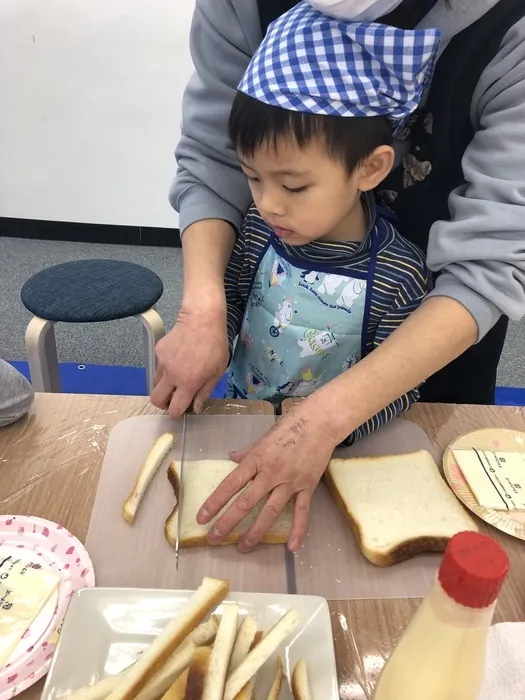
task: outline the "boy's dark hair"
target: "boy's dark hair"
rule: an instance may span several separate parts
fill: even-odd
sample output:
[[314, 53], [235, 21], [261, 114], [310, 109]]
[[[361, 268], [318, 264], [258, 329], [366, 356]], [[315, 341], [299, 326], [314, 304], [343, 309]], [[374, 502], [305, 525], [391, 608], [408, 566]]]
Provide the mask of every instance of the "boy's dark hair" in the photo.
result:
[[304, 147], [319, 136], [324, 140], [328, 155], [343, 164], [349, 176], [376, 147], [392, 144], [392, 127], [387, 117], [345, 117], [296, 112], [266, 104], [238, 91], [233, 102], [229, 120], [229, 134], [235, 149], [241, 154], [251, 158], [260, 147], [267, 145], [275, 147], [283, 140], [297, 144], [299, 148]]

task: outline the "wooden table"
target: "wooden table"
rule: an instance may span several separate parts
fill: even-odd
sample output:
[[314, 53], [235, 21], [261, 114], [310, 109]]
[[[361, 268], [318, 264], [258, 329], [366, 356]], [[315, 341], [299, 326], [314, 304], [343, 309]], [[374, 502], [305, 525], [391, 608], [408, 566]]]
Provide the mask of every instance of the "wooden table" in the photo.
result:
[[[83, 396], [59, 394], [38, 394], [31, 415], [14, 425], [0, 430], [0, 513], [36, 515], [60, 522], [81, 540], [85, 540], [101, 467], [110, 431], [120, 421], [132, 416], [159, 413], [145, 397]], [[341, 696], [344, 700], [364, 700], [371, 697], [371, 690], [386, 658], [419, 604], [417, 599], [390, 600], [330, 601]], [[525, 431], [525, 410], [512, 407], [469, 407], [417, 405], [405, 417], [420, 425], [441, 452], [456, 436], [484, 427], [506, 427]], [[525, 614], [525, 543], [492, 530], [491, 534], [505, 546], [511, 558], [511, 575], [503, 591], [496, 615], [496, 621], [524, 621]], [[262, 402], [238, 403], [229, 412], [265, 413], [272, 409]], [[42, 682], [20, 695], [26, 700], [40, 697]], [[209, 402], [208, 412], [224, 412], [224, 402]]]

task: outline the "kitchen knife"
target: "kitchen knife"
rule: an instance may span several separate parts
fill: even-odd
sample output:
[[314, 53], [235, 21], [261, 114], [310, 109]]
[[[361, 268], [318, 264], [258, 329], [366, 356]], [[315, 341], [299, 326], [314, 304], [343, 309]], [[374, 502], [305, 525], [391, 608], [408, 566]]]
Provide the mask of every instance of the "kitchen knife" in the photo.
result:
[[176, 569], [178, 572], [179, 564], [179, 558], [180, 536], [181, 524], [182, 502], [183, 495], [184, 473], [185, 450], [186, 446], [186, 436], [187, 418], [188, 410], [183, 415], [181, 443], [180, 468], [179, 477], [179, 488], [177, 510], [177, 528], [175, 549], [176, 563]]

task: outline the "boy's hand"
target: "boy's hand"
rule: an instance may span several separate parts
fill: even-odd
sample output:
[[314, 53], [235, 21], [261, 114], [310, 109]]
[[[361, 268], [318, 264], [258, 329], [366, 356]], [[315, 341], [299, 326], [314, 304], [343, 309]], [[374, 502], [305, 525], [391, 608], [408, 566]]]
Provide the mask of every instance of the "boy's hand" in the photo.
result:
[[256, 521], [245, 534], [239, 545], [240, 552], [247, 552], [256, 547], [289, 501], [294, 500], [292, 525], [287, 545], [292, 552], [298, 549], [306, 533], [312, 495], [329, 462], [337, 442], [331, 434], [327, 419], [330, 413], [322, 398], [318, 400], [315, 393], [280, 419], [258, 442], [230, 456], [240, 464], [219, 486], [202, 507], [197, 518], [200, 524], [206, 523], [218, 513], [248, 482], [253, 481], [217, 521], [209, 534], [209, 543], [218, 544], [262, 499], [267, 499]]
[[226, 310], [221, 308], [202, 309], [198, 308], [188, 310], [183, 307], [172, 330], [157, 343], [156, 352], [158, 363], [155, 379], [155, 387], [151, 396], [151, 402], [159, 408], [168, 409], [171, 416], [178, 417], [193, 403], [196, 412], [200, 411], [204, 402], [226, 370], [229, 359], [229, 351], [226, 324]]

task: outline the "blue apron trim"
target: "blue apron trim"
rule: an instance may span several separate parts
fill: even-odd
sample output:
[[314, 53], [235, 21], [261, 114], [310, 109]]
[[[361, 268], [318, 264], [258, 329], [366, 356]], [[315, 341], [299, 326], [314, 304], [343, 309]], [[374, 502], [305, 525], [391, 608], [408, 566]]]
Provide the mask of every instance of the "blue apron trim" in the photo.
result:
[[368, 343], [368, 332], [370, 312], [370, 308], [372, 296], [377, 256], [379, 240], [378, 230], [376, 226], [371, 233], [371, 245], [369, 269], [368, 271], [364, 313], [363, 318], [363, 322], [361, 342], [361, 358], [363, 358], [367, 355]]

